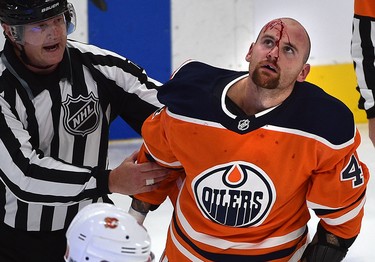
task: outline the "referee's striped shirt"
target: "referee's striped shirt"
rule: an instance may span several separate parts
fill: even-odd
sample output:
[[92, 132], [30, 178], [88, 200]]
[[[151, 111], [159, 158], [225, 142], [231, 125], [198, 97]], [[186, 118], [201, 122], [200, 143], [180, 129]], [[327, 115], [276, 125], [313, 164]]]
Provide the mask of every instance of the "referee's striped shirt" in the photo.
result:
[[365, 110], [368, 118], [375, 118], [375, 17], [362, 16], [355, 13], [353, 20], [351, 51], [357, 79], [358, 86], [357, 88], [360, 94], [360, 97], [358, 107]]
[[78, 42], [68, 41], [64, 59], [54, 74], [41, 76], [32, 73], [17, 59], [10, 43], [7, 40], [0, 61], [0, 203], [0, 217], [8, 226], [29, 231], [52, 231], [66, 228], [79, 209], [91, 202], [108, 202], [108, 161], [107, 156], [109, 129], [110, 122], [119, 115], [133, 128], [139, 133], [143, 120], [161, 105], [156, 98], [156, 87], [160, 84], [147, 76], [144, 70], [128, 60], [112, 52]]

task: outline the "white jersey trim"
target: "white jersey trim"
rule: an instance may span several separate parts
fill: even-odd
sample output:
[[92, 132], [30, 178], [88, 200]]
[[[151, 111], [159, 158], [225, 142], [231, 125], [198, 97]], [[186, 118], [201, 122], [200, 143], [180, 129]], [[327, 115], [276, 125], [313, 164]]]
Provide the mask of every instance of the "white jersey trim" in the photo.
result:
[[357, 131], [354, 125], [354, 127], [353, 127], [355, 131], [352, 138], [346, 142], [341, 144], [337, 145], [331, 143], [327, 140], [319, 136], [306, 132], [296, 129], [287, 128], [270, 125], [267, 125], [261, 128], [265, 129], [280, 132], [293, 134], [309, 138], [316, 140], [332, 149], [337, 150], [342, 149], [354, 143], [355, 134]]
[[154, 159], [158, 162], [164, 165], [176, 168], [176, 167], [180, 167], [182, 166], [180, 162], [179, 161], [171, 162], [167, 162], [158, 158], [153, 154], [152, 153], [145, 142], [144, 141], [144, 145], [149, 154], [151, 155], [153, 159]]
[[365, 202], [366, 202], [366, 198], [363, 198], [363, 199], [359, 205], [354, 209], [347, 213], [337, 218], [332, 219], [330, 218], [322, 218], [323, 221], [329, 225], [334, 226], [343, 224], [351, 220], [357, 216], [364, 206]]
[[[310, 138], [316, 140], [325, 145], [335, 150], [342, 149], [354, 143], [355, 133], [358, 132], [355, 126], [352, 127], [355, 131], [352, 138], [346, 142], [342, 144], [336, 145], [331, 143], [327, 140], [322, 137], [306, 132], [296, 129], [282, 127], [270, 125], [266, 125], [260, 128], [264, 129], [279, 132], [287, 133]], [[227, 129], [219, 123], [203, 120], [198, 119], [184, 116], [173, 113], [167, 108], [166, 113], [171, 117], [183, 121], [190, 123], [207, 126], [216, 128]]]

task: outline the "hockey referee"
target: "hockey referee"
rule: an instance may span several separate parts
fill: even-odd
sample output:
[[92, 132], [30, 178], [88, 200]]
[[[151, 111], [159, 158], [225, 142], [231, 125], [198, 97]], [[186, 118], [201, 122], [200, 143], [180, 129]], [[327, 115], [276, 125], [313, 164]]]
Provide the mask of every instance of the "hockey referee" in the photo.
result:
[[[113, 193], [132, 194], [154, 190], [167, 174], [165, 170], [151, 163], [139, 165], [135, 162], [137, 156], [136, 152], [113, 170], [109, 170], [107, 155], [110, 123], [119, 115], [135, 130], [139, 132], [144, 119], [161, 105], [156, 98], [156, 89], [159, 83], [148, 77], [143, 69], [120, 55], [94, 46], [68, 40], [66, 36], [75, 29], [76, 14], [72, 5], [65, 0], [0, 0], [0, 18], [6, 41], [0, 56], [0, 219], [0, 262], [56, 262], [63, 261], [66, 245], [65, 232], [71, 221], [78, 211], [92, 202], [111, 202], [107, 194]], [[146, 180], [154, 182], [146, 185]]]

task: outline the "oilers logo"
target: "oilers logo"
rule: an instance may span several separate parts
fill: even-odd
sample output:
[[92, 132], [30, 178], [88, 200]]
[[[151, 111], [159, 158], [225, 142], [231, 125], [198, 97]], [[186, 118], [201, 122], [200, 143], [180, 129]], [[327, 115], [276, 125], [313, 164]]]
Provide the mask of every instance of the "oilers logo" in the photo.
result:
[[192, 187], [198, 206], [205, 217], [217, 223], [228, 226], [239, 227], [257, 226], [265, 220], [276, 200], [276, 193], [274, 185], [266, 173], [258, 167], [250, 163], [238, 161], [216, 166], [202, 173], [193, 180]]

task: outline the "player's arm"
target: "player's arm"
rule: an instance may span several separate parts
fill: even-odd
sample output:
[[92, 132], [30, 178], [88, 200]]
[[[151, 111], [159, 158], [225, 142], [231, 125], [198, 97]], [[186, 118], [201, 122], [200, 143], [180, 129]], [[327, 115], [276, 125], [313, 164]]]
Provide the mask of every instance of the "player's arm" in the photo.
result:
[[349, 248], [355, 240], [357, 236], [353, 237], [349, 239], [345, 239], [335, 235], [327, 230], [319, 223], [316, 234], [311, 242], [307, 247], [304, 253], [302, 260], [304, 262], [338, 262], [343, 260]]
[[327, 147], [322, 147], [320, 151], [320, 158], [325, 159], [317, 170], [312, 176], [311, 181], [311, 186], [308, 191], [307, 196], [307, 203], [309, 208], [311, 208], [320, 219], [315, 236], [312, 241], [307, 247], [304, 253], [302, 262], [337, 262], [342, 260], [355, 240], [360, 231], [361, 223], [364, 213], [364, 207], [366, 196], [366, 188], [369, 177], [369, 173], [367, 167], [358, 158], [356, 151], [360, 142], [360, 137], [357, 129], [354, 135], [353, 143], [345, 147], [340, 150], [336, 150], [333, 155], [331, 149]]
[[129, 209], [128, 213], [134, 217], [140, 225], [142, 225], [147, 215], [150, 210], [154, 209], [152, 204], [151, 204], [135, 198], [133, 198], [131, 205]]
[[151, 192], [143, 193], [132, 196], [133, 199], [130, 207], [128, 212], [134, 217], [135, 217], [139, 224], [143, 224], [143, 222], [147, 215], [149, 211], [152, 211], [158, 208], [160, 204], [164, 202], [167, 197], [168, 197], [173, 205], [175, 204], [178, 194], [182, 184], [185, 177], [185, 173], [183, 169], [171, 169], [170, 175], [165, 179], [159, 183], [158, 188]]
[[139, 152], [137, 160], [138, 163], [150, 162], [154, 162], [162, 166], [171, 170], [171, 172], [167, 178], [159, 183], [158, 188], [150, 192], [133, 195], [133, 198], [129, 213], [135, 217], [140, 225], [142, 224], [148, 212], [156, 209], [168, 196], [173, 204], [174, 203], [185, 175], [184, 171], [181, 165], [174, 155], [169, 145], [165, 129], [168, 129], [169, 122], [165, 120], [166, 117], [164, 108], [158, 110], [145, 121], [142, 128], [142, 136], [144, 140]]

